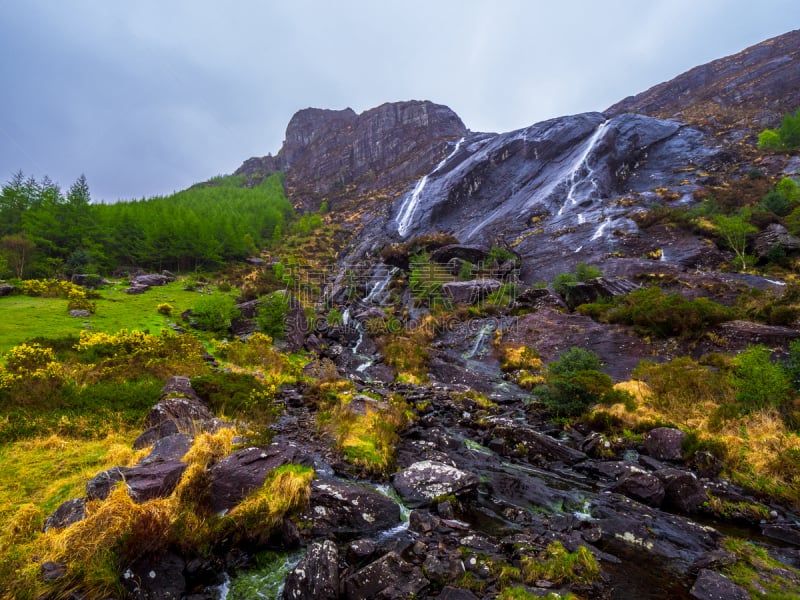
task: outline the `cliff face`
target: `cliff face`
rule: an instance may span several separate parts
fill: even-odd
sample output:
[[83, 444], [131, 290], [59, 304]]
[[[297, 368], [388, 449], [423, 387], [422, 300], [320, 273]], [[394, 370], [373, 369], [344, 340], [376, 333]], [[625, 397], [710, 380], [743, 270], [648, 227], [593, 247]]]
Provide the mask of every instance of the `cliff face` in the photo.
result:
[[794, 111], [800, 104], [800, 30], [795, 30], [750, 47], [738, 53], [694, 68], [669, 81], [657, 85], [639, 94], [626, 98], [607, 109], [606, 114], [613, 116], [628, 112], [634, 112], [660, 118], [673, 118], [689, 123], [701, 125], [709, 124], [727, 125], [736, 123], [757, 128], [774, 127], [784, 114]]
[[425, 101], [387, 103], [359, 114], [348, 108], [339, 111], [310, 108], [296, 112], [287, 126], [285, 143], [276, 157], [250, 158], [235, 172], [252, 176], [278, 170], [285, 171], [287, 189], [295, 205], [314, 210], [323, 199], [335, 203], [346, 195], [366, 195], [379, 191], [390, 194], [399, 191], [404, 183], [427, 172], [431, 165], [441, 159], [448, 142], [466, 135], [467, 130], [460, 118], [448, 107]]

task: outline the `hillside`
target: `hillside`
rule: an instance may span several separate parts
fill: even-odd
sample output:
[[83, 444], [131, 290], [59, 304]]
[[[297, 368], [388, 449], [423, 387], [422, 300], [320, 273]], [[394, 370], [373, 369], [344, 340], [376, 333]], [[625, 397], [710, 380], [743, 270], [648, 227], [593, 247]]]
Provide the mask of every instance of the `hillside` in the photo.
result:
[[171, 197], [96, 209], [33, 181], [28, 204], [0, 204], [14, 219], [10, 237], [24, 247], [25, 224], [41, 225], [19, 270], [57, 268], [77, 250], [44, 225], [74, 212], [96, 227], [79, 249], [105, 258], [109, 267], [129, 258], [159, 271], [161, 258], [184, 273], [142, 273], [134, 267], [113, 283], [75, 271], [74, 282], [17, 277], [0, 287], [0, 306], [21, 325], [1, 334], [0, 347], [9, 347], [0, 370], [0, 491], [0, 598], [111, 598], [398, 600], [662, 599], [791, 598], [800, 596], [800, 149], [758, 149], [756, 135], [800, 107], [800, 32], [791, 32], [677, 77], [601, 112], [558, 117], [507, 133], [472, 133], [450, 108], [424, 101], [391, 102], [363, 112], [307, 108], [294, 114], [278, 153], [249, 159], [232, 176], [218, 177]]

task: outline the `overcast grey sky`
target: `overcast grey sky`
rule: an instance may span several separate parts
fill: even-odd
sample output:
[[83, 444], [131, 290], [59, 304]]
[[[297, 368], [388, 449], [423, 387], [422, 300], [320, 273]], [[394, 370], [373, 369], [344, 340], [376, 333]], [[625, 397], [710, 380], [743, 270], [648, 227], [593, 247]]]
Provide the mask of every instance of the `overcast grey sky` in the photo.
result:
[[797, 0], [561, 0], [553, 3], [534, 0], [293, 0], [289, 1], [131, 0], [0, 0], [0, 180], [6, 182], [17, 169], [38, 179], [47, 174], [65, 189], [84, 172], [95, 200], [129, 199], [168, 193], [237, 168], [244, 159], [278, 151], [292, 113], [306, 107], [368, 109], [387, 101], [426, 99], [451, 106], [473, 131], [511, 131], [554, 116], [601, 109], [689, 69], [797, 27]]

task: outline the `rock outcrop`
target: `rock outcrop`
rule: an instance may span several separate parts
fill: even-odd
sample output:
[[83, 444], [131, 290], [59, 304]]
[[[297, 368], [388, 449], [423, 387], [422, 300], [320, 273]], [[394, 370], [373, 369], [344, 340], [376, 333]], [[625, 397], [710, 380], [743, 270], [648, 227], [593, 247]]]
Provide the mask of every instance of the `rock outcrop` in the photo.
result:
[[337, 199], [347, 193], [366, 194], [372, 191], [389, 189], [396, 190], [401, 182], [407, 182], [426, 173], [446, 154], [447, 142], [463, 137], [468, 132], [461, 119], [447, 107], [424, 101], [385, 103], [358, 115], [350, 108], [342, 110], [304, 109], [294, 114], [287, 127], [285, 141], [277, 157], [250, 158], [235, 173], [258, 177], [280, 169], [286, 173], [286, 184], [293, 203], [315, 211], [323, 199]]

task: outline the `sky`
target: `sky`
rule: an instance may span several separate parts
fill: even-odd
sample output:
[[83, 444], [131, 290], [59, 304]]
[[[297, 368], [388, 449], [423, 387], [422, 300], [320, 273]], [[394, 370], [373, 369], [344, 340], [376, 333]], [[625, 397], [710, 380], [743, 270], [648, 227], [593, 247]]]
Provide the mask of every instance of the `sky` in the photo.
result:
[[41, 179], [45, 174], [66, 190], [82, 174], [86, 174], [93, 200], [109, 202], [169, 194], [219, 174], [232, 173], [245, 159], [279, 151], [290, 116], [304, 107], [365, 110], [389, 101], [429, 100], [450, 106], [472, 131], [510, 131], [556, 116], [599, 110], [690, 69], [798, 27], [796, 0], [558, 0], [288, 0], [0, 0], [0, 182], [7, 182], [16, 171]]

